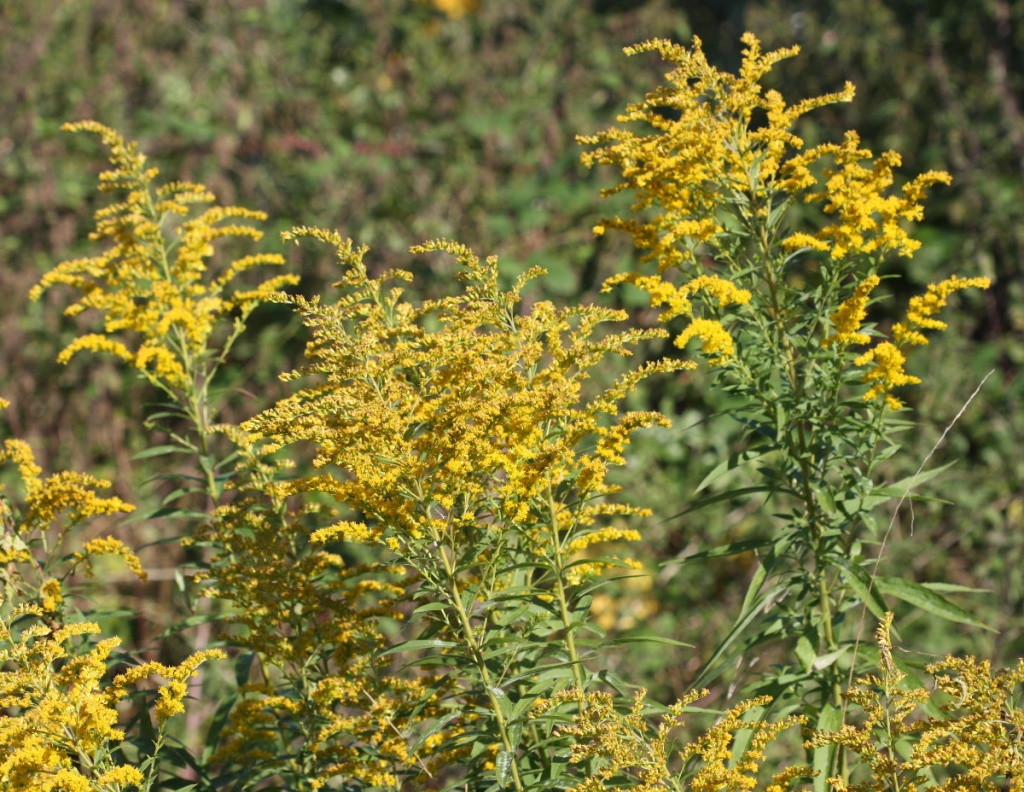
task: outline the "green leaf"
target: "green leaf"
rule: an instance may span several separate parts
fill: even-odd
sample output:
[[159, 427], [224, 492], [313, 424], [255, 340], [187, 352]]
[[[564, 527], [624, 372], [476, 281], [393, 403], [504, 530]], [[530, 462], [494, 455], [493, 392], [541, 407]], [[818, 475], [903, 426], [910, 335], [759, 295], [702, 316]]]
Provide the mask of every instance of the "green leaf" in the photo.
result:
[[454, 720], [461, 716], [463, 712], [454, 712], [446, 715], [440, 719], [425, 733], [418, 738], [408, 752], [413, 755], [427, 740], [439, 732]]
[[701, 509], [718, 502], [731, 500], [737, 498], [764, 492], [772, 493], [777, 492], [790, 492], [789, 490], [767, 485], [759, 485], [726, 491], [703, 499], [680, 512], [662, 521], [663, 523]]
[[660, 636], [652, 635], [640, 635], [638, 636], [624, 636], [606, 641], [603, 645], [607, 647], [624, 644], [645, 643], [659, 644], [677, 646], [691, 649], [694, 645]]
[[956, 593], [972, 593], [976, 594], [981, 593], [985, 594], [992, 593], [991, 589], [972, 587], [956, 584], [937, 582], [925, 582], [920, 585], [933, 591]]
[[389, 648], [381, 653], [381, 657], [405, 651], [416, 651], [429, 648], [438, 649], [454, 648], [460, 644], [455, 642], [436, 639], [428, 640], [413, 640], [405, 642]]
[[878, 577], [875, 582], [877, 587], [881, 592], [916, 606], [932, 614], [952, 622], [963, 623], [997, 633], [996, 629], [979, 620], [935, 591], [920, 584], [899, 578]]
[[670, 560], [662, 563], [662, 567], [676, 564], [685, 564], [701, 560], [735, 555], [769, 546], [773, 543], [774, 539], [751, 539], [722, 545], [680, 558]]
[[887, 605], [864, 568], [848, 559], [840, 557], [833, 559], [833, 563], [839, 566], [847, 573], [843, 578], [856, 597], [865, 604], [871, 613], [879, 620], [883, 619], [887, 609]]
[[732, 455], [726, 460], [717, 465], [700, 483], [694, 492], [700, 492], [725, 475], [742, 466], [746, 463], [765, 455], [766, 451], [749, 449], [748, 450]]
[[196, 448], [189, 448], [176, 445], [159, 445], [141, 451], [131, 457], [131, 461], [136, 461], [164, 455], [175, 454], [190, 454], [195, 453]]
[[[747, 599], [742, 610], [729, 632], [710, 657], [699, 670], [696, 678], [692, 685], [694, 689], [704, 687], [711, 681], [719, 676], [724, 669], [724, 665], [720, 662], [724, 657], [728, 658], [727, 652], [732, 644], [741, 636], [749, 625], [754, 621], [765, 604], [780, 591], [784, 588], [782, 584], [775, 586], [767, 591], [758, 595], [755, 588], [755, 584], [759, 588], [761, 583], [755, 574], [755, 579], [748, 590]], [[754, 596], [750, 598], [753, 591]]]
[[[952, 467], [956, 463], [954, 461], [928, 471], [921, 472], [884, 487], [875, 488], [864, 500], [863, 506], [864, 510], [870, 510], [883, 503], [893, 499], [898, 499], [907, 496], [917, 487]], [[920, 499], [919, 495], [914, 498]]]
[[797, 642], [795, 649], [795, 653], [804, 671], [809, 673], [811, 670], [817, 657], [816, 651], [810, 641], [806, 636], [801, 635]]
[[502, 716], [507, 720], [510, 718], [513, 705], [505, 692], [500, 688], [495, 686], [488, 689], [500, 707]]

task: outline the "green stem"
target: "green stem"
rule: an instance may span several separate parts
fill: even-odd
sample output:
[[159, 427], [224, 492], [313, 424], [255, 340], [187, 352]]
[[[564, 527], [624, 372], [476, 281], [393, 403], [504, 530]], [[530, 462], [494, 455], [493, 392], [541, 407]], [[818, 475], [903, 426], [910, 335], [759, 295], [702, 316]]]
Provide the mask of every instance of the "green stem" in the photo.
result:
[[[558, 530], [557, 509], [550, 481], [547, 488], [548, 505], [553, 536], [553, 545], [555, 553], [555, 594], [559, 605], [561, 618], [566, 637], [566, 646], [572, 666], [577, 685], [582, 695], [586, 686], [583, 670], [575, 643], [574, 635], [564, 583], [564, 559]], [[586, 711], [585, 699], [581, 699], [581, 710]]]
[[504, 750], [512, 757], [511, 768], [514, 785], [517, 792], [523, 792], [523, 785], [519, 773], [514, 750], [508, 730], [508, 725], [506, 721], [489, 672], [467, 612], [463, 604], [461, 593], [456, 578], [453, 562], [441, 546], [440, 554], [448, 580], [450, 598], [455, 607], [462, 630], [474, 664], [484, 685], [498, 728]]

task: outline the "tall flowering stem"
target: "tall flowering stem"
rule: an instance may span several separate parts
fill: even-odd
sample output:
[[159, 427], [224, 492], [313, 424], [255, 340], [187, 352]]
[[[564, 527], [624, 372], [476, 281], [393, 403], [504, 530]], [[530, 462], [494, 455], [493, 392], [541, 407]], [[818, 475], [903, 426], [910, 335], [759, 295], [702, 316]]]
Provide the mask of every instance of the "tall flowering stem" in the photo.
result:
[[115, 131], [92, 120], [64, 125], [66, 131], [97, 134], [108, 148], [111, 167], [99, 175], [100, 191], [115, 194], [121, 199], [96, 212], [96, 227], [89, 238], [109, 245], [100, 255], [64, 261], [45, 275], [29, 294], [34, 301], [56, 285], [66, 285], [82, 293], [64, 312], [71, 317], [92, 310], [101, 313], [103, 331], [82, 334], [61, 351], [57, 360], [65, 364], [82, 351], [114, 354], [131, 365], [181, 409], [197, 434], [196, 444], [178, 436], [178, 442], [197, 453], [203, 468], [206, 486], [214, 502], [219, 491], [210, 454], [214, 420], [209, 387], [253, 310], [279, 289], [299, 282], [295, 274], [283, 274], [246, 288], [235, 282], [242, 273], [261, 265], [281, 266], [285, 261], [279, 254], [257, 253], [237, 258], [215, 275], [209, 266], [217, 243], [236, 237], [258, 241], [263, 233], [252, 223], [265, 220], [264, 213], [234, 206], [217, 206], [213, 194], [201, 184], [180, 181], [157, 184], [158, 169], [147, 165], [147, 157]]
[[[759, 546], [760, 564], [733, 632], [710, 658], [694, 684], [703, 685], [725, 672], [736, 656], [770, 640], [786, 640], [796, 652], [796, 668], [784, 667], [754, 688], [759, 691], [781, 686], [795, 696], [817, 689], [817, 706], [839, 711], [841, 686], [857, 640], [848, 611], [866, 606], [881, 619], [884, 593], [936, 607], [913, 583], [898, 586], [873, 578], [863, 546], [875, 528], [873, 509], [907, 489], [879, 481], [878, 464], [896, 450], [889, 431], [891, 415], [903, 407], [898, 391], [921, 380], [904, 370], [909, 350], [927, 342], [926, 331], [946, 328], [935, 316], [955, 291], [989, 286], [986, 278], [952, 276], [912, 299], [905, 318], [886, 335], [869, 317], [875, 293], [893, 257], [910, 257], [921, 244], [910, 235], [909, 225], [923, 217], [921, 202], [928, 187], [949, 182], [949, 174], [929, 170], [894, 188], [901, 156], [891, 150], [876, 157], [851, 130], [841, 140], [806, 149], [794, 126], [804, 114], [822, 106], [853, 100], [854, 86], [792, 104], [762, 83], [776, 64], [799, 53], [796, 47], [766, 52], [748, 32], [738, 74], [723, 72], [708, 62], [696, 37], [689, 47], [657, 39], [626, 50], [630, 54], [657, 52], [671, 67], [664, 84], [620, 115], [622, 125], [583, 139], [586, 165], [611, 165], [621, 172], [621, 181], [604, 193], [631, 192], [634, 215], [603, 220], [594, 232], [616, 229], [629, 233], [657, 272], [628, 272], [609, 279], [605, 289], [627, 282], [645, 291], [665, 322], [682, 324], [675, 343], [683, 349], [696, 339], [720, 386], [739, 400], [734, 412], [748, 430], [735, 464], [759, 461], [751, 490], [766, 493], [782, 520], [769, 533], [742, 544]], [[800, 202], [821, 208], [819, 227], [796, 228], [791, 210]], [[948, 602], [943, 615], [970, 622], [970, 616]]]
[[[496, 258], [481, 260], [457, 242], [436, 241], [414, 249], [415, 253], [446, 252], [459, 262], [461, 288], [454, 296], [418, 303], [406, 300], [398, 284], [413, 277], [402, 270], [371, 279], [363, 259], [366, 251], [328, 230], [300, 228], [290, 238], [315, 238], [332, 246], [343, 269], [338, 302], [289, 297], [313, 332], [305, 367], [289, 376], [309, 383], [244, 426], [271, 450], [303, 441], [313, 443], [318, 473], [283, 485], [282, 494], [325, 493], [353, 515], [313, 533], [313, 542], [329, 547], [343, 540], [374, 543], [416, 572], [421, 634], [393, 650], [438, 652], [429, 663], [458, 664], [473, 671], [458, 676], [447, 705], [463, 729], [472, 723], [474, 702], [485, 702], [485, 725], [495, 736], [494, 771], [500, 783], [526, 789], [553, 760], [523, 733], [533, 702], [568, 678], [582, 691], [591, 683], [586, 661], [596, 644], [584, 636], [589, 601], [585, 585], [610, 566], [634, 566], [615, 547], [640, 538], [618, 518], [647, 511], [606, 500], [617, 490], [605, 481], [610, 466], [624, 463], [622, 453], [632, 431], [666, 422], [655, 413], [619, 411], [618, 404], [644, 377], [693, 365], [667, 360], [628, 372], [609, 388], [584, 398], [589, 372], [609, 354], [629, 355], [631, 346], [664, 331], [597, 332], [599, 325], [624, 318], [621, 312], [589, 306], [562, 309], [538, 301], [528, 313], [519, 310], [520, 290], [538, 271], [529, 271], [508, 291], [499, 288]], [[598, 559], [591, 556], [598, 544], [607, 548]]]

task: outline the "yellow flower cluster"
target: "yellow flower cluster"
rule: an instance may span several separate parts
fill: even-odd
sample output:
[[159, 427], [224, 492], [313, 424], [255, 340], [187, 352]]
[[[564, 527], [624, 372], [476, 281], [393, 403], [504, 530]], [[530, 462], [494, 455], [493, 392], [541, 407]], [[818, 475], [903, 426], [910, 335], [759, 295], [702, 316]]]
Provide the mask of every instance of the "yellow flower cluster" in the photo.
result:
[[[425, 740], [413, 750], [418, 728], [436, 713], [438, 699], [445, 686], [429, 675], [413, 679], [392, 672], [390, 658], [380, 654], [386, 643], [378, 625], [379, 619], [402, 620], [396, 602], [415, 581], [405, 576], [403, 567], [346, 565], [341, 556], [309, 541], [309, 523], [335, 511], [311, 502], [289, 511], [284, 490], [275, 480], [277, 468], [265, 461], [261, 450], [242, 432], [232, 432], [241, 456], [236, 478], [237, 498], [217, 510], [213, 518], [193, 538], [214, 547], [209, 570], [196, 575], [207, 587], [204, 594], [234, 603], [227, 623], [243, 630], [233, 630], [232, 641], [258, 654], [266, 683], [245, 685], [213, 760], [251, 772], [264, 767], [278, 768], [282, 754], [291, 750], [297, 734], [302, 733], [301, 750], [309, 761], [305, 776], [315, 788], [333, 778], [359, 779], [370, 786], [393, 785], [398, 767], [406, 777], [414, 765], [426, 768], [452, 760], [451, 752], [437, 752], [438, 744], [449, 736], [450, 729], [438, 729], [437, 740]], [[301, 724], [297, 731], [282, 727], [288, 723]]]
[[912, 297], [909, 302], [906, 320], [893, 326], [892, 334], [894, 342], [899, 345], [923, 345], [929, 343], [921, 331], [926, 329], [943, 330], [947, 328], [947, 324], [932, 317], [945, 306], [948, 298], [954, 292], [968, 288], [990, 288], [990, 279], [985, 277], [963, 278], [955, 275], [939, 283], [928, 285], [926, 294]]
[[[607, 219], [594, 228], [597, 234], [613, 227], [630, 233], [637, 247], [647, 251], [640, 262], [656, 260], [660, 274], [677, 267], [691, 280], [679, 288], [658, 277], [624, 274], [610, 278], [605, 287], [628, 281], [649, 293], [652, 307], [664, 306], [662, 322], [681, 315], [693, 320], [675, 340], [678, 347], [697, 337], [712, 365], [725, 365], [735, 354], [735, 340], [721, 310], [731, 305], [748, 305], [755, 287], [764, 288], [741, 324], [750, 326], [762, 321], [784, 330], [789, 307], [779, 302], [780, 280], [800, 249], [827, 253], [830, 268], [841, 271], [843, 261], [865, 260], [873, 271], [884, 254], [911, 255], [921, 244], [910, 237], [904, 225], [923, 218], [922, 200], [928, 186], [951, 181], [941, 170], [918, 174], [893, 195], [894, 171], [902, 162], [898, 153], [889, 150], [876, 158], [851, 130], [840, 144], [826, 143], [803, 152], [804, 141], [791, 130], [799, 117], [820, 106], [853, 99], [853, 87], [788, 105], [777, 91], [763, 89], [762, 80], [778, 61], [796, 55], [798, 47], [763, 53], [755, 36], [747, 32], [740, 71], [734, 76], [709, 65], [697, 38], [689, 48], [657, 39], [627, 50], [631, 54], [655, 51], [673, 66], [666, 83], [619, 117], [620, 123], [641, 122], [652, 131], [643, 135], [619, 126], [579, 141], [598, 147], [582, 156], [586, 165], [609, 164], [619, 168], [623, 180], [604, 194], [632, 191], [637, 217]], [[859, 365], [874, 364], [864, 380], [873, 384], [866, 398], [884, 397], [891, 408], [899, 404], [890, 389], [916, 380], [903, 372], [903, 345], [925, 340], [917, 329], [945, 327], [928, 318], [954, 289], [983, 283], [983, 279], [953, 280], [929, 289], [929, 295], [912, 304], [907, 323], [894, 327], [895, 346], [881, 346], [862, 357]], [[860, 279], [855, 293], [831, 313], [836, 332], [824, 339], [826, 346], [869, 342], [869, 336], [859, 331], [877, 275]], [[784, 221], [788, 206], [796, 199], [818, 204], [835, 220], [813, 233], [786, 231]], [[690, 298], [704, 291], [704, 315], [695, 315]], [[724, 266], [733, 280], [706, 270]], [[768, 316], [749, 316], [756, 310]]]
[[[577, 689], [567, 689], [556, 694], [546, 706], [550, 712], [570, 702], [578, 706], [571, 725], [558, 728], [561, 733], [575, 738], [570, 760], [574, 765], [590, 761], [590, 773], [584, 781], [572, 788], [572, 792], [601, 792], [618, 786], [626, 777], [633, 782], [628, 788], [650, 792], [684, 789], [668, 766], [670, 732], [683, 723], [685, 708], [709, 693], [705, 690], [692, 692], [668, 708], [667, 716], [652, 730], [649, 715], [644, 712], [645, 690], [637, 690], [629, 713], [617, 711], [612, 695], [599, 692], [583, 693]], [[679, 755], [684, 764], [699, 760], [699, 767], [684, 787], [698, 792], [742, 792], [757, 788], [757, 774], [766, 757], [765, 748], [784, 730], [805, 723], [805, 718], [794, 716], [772, 723], [746, 718], [750, 710], [770, 702], [769, 697], [758, 697], [746, 701], [727, 711], [719, 721], [683, 748]], [[812, 774], [807, 766], [793, 766], [776, 773], [767, 789], [771, 792], [785, 792], [795, 779]], [[732, 749], [737, 731], [750, 731], [754, 734], [741, 756], [734, 756]]]
[[431, 0], [432, 5], [451, 19], [459, 19], [475, 12], [480, 8], [480, 0]]
[[120, 540], [108, 535], [108, 537], [90, 540], [84, 545], [82, 550], [75, 553], [73, 558], [78, 562], [84, 562], [87, 576], [92, 576], [93, 572], [91, 561], [93, 557], [103, 555], [113, 555], [121, 557], [130, 571], [143, 581], [148, 579], [147, 574], [143, 568], [140, 559]]
[[[9, 594], [14, 591], [20, 603], [33, 603], [51, 615], [60, 616], [64, 600], [63, 583], [76, 564], [92, 555], [104, 553], [120, 555], [134, 573], [146, 579], [139, 560], [121, 541], [111, 538], [89, 542], [80, 553], [68, 557], [65, 544], [70, 532], [88, 518], [132, 511], [134, 507], [117, 497], [99, 497], [97, 490], [109, 487], [111, 483], [87, 474], [64, 471], [45, 477], [28, 443], [15, 438], [6, 438], [0, 446], [0, 465], [14, 464], [24, 498], [7, 498], [3, 484], [0, 491], [0, 578]], [[8, 405], [0, 398], [0, 411]], [[69, 560], [70, 566], [60, 569]]]
[[[480, 531], [498, 535], [515, 527], [521, 548], [545, 557], [614, 537], [595, 523], [600, 515], [624, 511], [594, 499], [613, 490], [604, 480], [610, 464], [622, 464], [621, 450], [633, 430], [665, 421], [653, 412], [618, 415], [618, 401], [645, 376], [686, 365], [667, 361], [632, 371], [589, 403], [581, 403], [580, 388], [590, 369], [609, 353], [626, 355], [635, 341], [663, 333], [635, 331], [592, 337], [599, 323], [623, 319], [622, 313], [590, 306], [560, 310], [539, 301], [528, 315], [517, 315], [518, 292], [531, 271], [508, 293], [498, 289], [496, 259], [481, 261], [462, 245], [441, 241], [415, 249], [419, 252], [443, 250], [458, 258], [465, 287], [460, 294], [418, 306], [401, 300], [402, 291], [367, 276], [363, 254], [333, 232], [296, 228], [292, 237], [310, 236], [332, 244], [347, 272], [340, 284], [347, 291], [337, 304], [326, 307], [317, 299], [290, 298], [315, 334], [306, 351], [310, 362], [298, 375], [320, 375], [320, 380], [247, 423], [246, 429], [267, 439], [271, 449], [302, 440], [316, 444], [315, 466], [346, 471], [300, 479], [287, 491], [320, 491], [366, 516], [364, 520], [346, 520], [314, 533], [314, 541], [348, 540], [381, 542], [401, 556], [440, 560], [436, 552], [424, 553], [423, 548], [447, 546], [457, 553], [475, 544]], [[390, 275], [400, 280], [411, 277], [399, 271]]]
[[714, 298], [717, 308], [723, 308], [733, 304], [746, 305], [752, 296], [749, 290], [739, 288], [732, 282], [718, 276], [705, 274], [695, 276], [682, 287], [677, 287], [660, 276], [644, 276], [634, 273], [622, 273], [606, 280], [601, 290], [606, 292], [619, 283], [630, 283], [648, 293], [651, 307], [667, 306], [658, 318], [664, 323], [679, 316], [689, 317], [692, 321], [674, 340], [675, 345], [681, 349], [693, 338], [699, 338], [703, 342], [702, 351], [709, 357], [711, 366], [723, 365], [735, 354], [734, 340], [719, 320], [693, 317], [692, 297], [700, 292]]
[[570, 759], [573, 764], [592, 763], [592, 773], [579, 784], [571, 788], [571, 792], [601, 792], [610, 788], [607, 783], [621, 780], [625, 773], [637, 782], [629, 788], [646, 792], [654, 792], [672, 788], [669, 784], [672, 775], [668, 768], [670, 731], [678, 725], [684, 707], [705, 695], [707, 691], [695, 692], [669, 709], [671, 717], [665, 719], [652, 731], [644, 705], [646, 690], [637, 690], [629, 713], [618, 712], [611, 694], [599, 692], [583, 692], [575, 688], [558, 691], [547, 705], [548, 711], [555, 711], [569, 702], [578, 706], [571, 725], [559, 727], [560, 733], [574, 737]]
[[639, 135], [627, 129], [616, 128], [578, 139], [581, 143], [600, 147], [582, 156], [585, 165], [612, 164], [621, 170], [623, 181], [604, 195], [630, 190], [635, 194], [634, 213], [656, 206], [655, 218], [645, 221], [616, 217], [605, 221], [595, 230], [602, 234], [607, 226], [631, 233], [637, 247], [649, 251], [642, 260], [658, 262], [659, 271], [699, 262], [701, 243], [713, 243], [725, 230], [718, 213], [737, 195], [747, 196], [748, 206], [768, 205], [787, 151], [802, 148], [803, 142], [790, 131], [797, 119], [817, 107], [853, 98], [853, 86], [848, 83], [842, 91], [787, 105], [778, 91], [764, 91], [761, 81], [778, 61], [798, 54], [797, 46], [763, 54], [755, 36], [745, 33], [742, 67], [737, 75], [723, 72], [708, 63], [697, 37], [689, 48], [659, 38], [625, 50], [630, 55], [654, 51], [674, 67], [666, 76], [669, 85], [648, 94], [644, 101], [631, 105], [618, 119], [619, 123], [643, 122], [654, 130], [650, 135]]
[[860, 332], [861, 326], [867, 315], [867, 304], [872, 292], [880, 282], [880, 278], [876, 275], [870, 275], [857, 286], [853, 295], [841, 304], [837, 310], [829, 317], [835, 326], [835, 333], [825, 338], [823, 342], [825, 346], [836, 344], [844, 346], [850, 344], [866, 344], [870, 342], [870, 338], [867, 334]]
[[1024, 771], [1024, 713], [1017, 706], [1024, 681], [1024, 660], [1014, 668], [993, 673], [989, 662], [950, 657], [926, 667], [945, 697], [940, 717], [923, 717], [919, 714], [932, 697], [926, 689], [905, 684], [906, 676], [894, 659], [890, 635], [893, 615], [887, 613], [876, 633], [880, 658], [880, 674], [861, 677], [844, 696], [863, 716], [858, 725], [846, 725], [836, 731], [816, 732], [806, 744], [807, 749], [837, 744], [860, 756], [871, 776], [855, 784], [838, 776], [827, 780], [837, 792], [879, 792], [896, 788], [910, 790], [926, 788], [940, 792], [993, 792], [1000, 789], [1020, 790]]
[[[100, 174], [100, 190], [125, 194], [124, 199], [98, 211], [92, 240], [108, 240], [112, 245], [102, 255], [65, 261], [45, 275], [29, 296], [36, 301], [53, 285], [64, 284], [81, 291], [82, 296], [64, 312], [71, 317], [93, 308], [104, 315], [104, 332], [82, 335], [66, 347], [57, 359], [65, 364], [79, 351], [109, 352], [129, 362], [153, 382], [167, 388], [182, 388], [196, 368], [196, 361], [208, 358], [210, 336], [222, 317], [236, 313], [235, 335], [250, 312], [283, 286], [297, 283], [297, 275], [281, 275], [249, 290], [230, 286], [237, 276], [257, 265], [281, 265], [284, 258], [275, 254], [256, 254], [237, 259], [217, 278], [210, 277], [206, 260], [214, 255], [216, 241], [237, 236], [259, 241], [262, 231], [236, 220], [263, 221], [265, 214], [237, 207], [212, 206], [194, 215], [193, 208], [213, 203], [215, 197], [202, 185], [180, 181], [154, 187], [158, 169], [146, 167], [146, 157], [113, 130], [90, 120], [64, 126], [65, 130], [97, 133], [110, 150], [111, 169]], [[128, 333], [141, 339], [134, 351], [118, 336]]]
[[[803, 200], [823, 204], [825, 213], [837, 215], [838, 222], [826, 226], [812, 236], [805, 233], [792, 234], [782, 242], [784, 248], [794, 250], [805, 247], [828, 253], [833, 260], [859, 254], [880, 255], [891, 251], [909, 258], [921, 243], [911, 238], [899, 221], [920, 221], [923, 217], [922, 198], [927, 187], [937, 183], [949, 184], [952, 176], [942, 171], [928, 171], [915, 177], [903, 187], [901, 196], [885, 194], [894, 183], [893, 169], [901, 164], [900, 154], [888, 150], [872, 162], [873, 152], [860, 147], [859, 135], [849, 130], [841, 144], [822, 144], [792, 158], [784, 167], [781, 188], [794, 196], [804, 191]], [[834, 160], [834, 167], [824, 169], [824, 182], [818, 192], [804, 192], [820, 185], [810, 168], [811, 164], [827, 158]], [[866, 160], [870, 167], [860, 164]]]
[[161, 721], [181, 711], [186, 681], [203, 660], [226, 657], [217, 650], [198, 653], [176, 668], [153, 663], [134, 668], [104, 686], [108, 658], [121, 639], [110, 638], [76, 650], [71, 645], [76, 637], [100, 632], [94, 623], [76, 623], [56, 629], [36, 623], [25, 626], [25, 622], [44, 615], [40, 606], [16, 606], [9, 618], [0, 622], [0, 723], [0, 744], [6, 747], [0, 759], [0, 788], [22, 792], [93, 792], [98, 789], [120, 790], [143, 785], [144, 775], [138, 768], [115, 761], [116, 747], [126, 737], [119, 724], [117, 704], [129, 694], [127, 686], [157, 672], [169, 681], [159, 689], [156, 711]]
[[[989, 288], [990, 280], [984, 277], [964, 278], [955, 275], [938, 283], [928, 285], [926, 294], [910, 298], [905, 320], [895, 324], [892, 329], [892, 341], [882, 341], [856, 358], [853, 363], [858, 366], [869, 366], [861, 381], [872, 385], [862, 398], [866, 401], [881, 397], [891, 409], [900, 409], [903, 403], [891, 393], [898, 386], [920, 383], [920, 378], [905, 373], [906, 349], [912, 346], [926, 345], [929, 341], [922, 331], [947, 329], [946, 323], [933, 317], [945, 305], [950, 295], [965, 288]], [[877, 275], [871, 275], [858, 284], [853, 295], [841, 304], [836, 312], [830, 317], [835, 327], [835, 333], [825, 338], [824, 345], [867, 344], [871, 338], [860, 330], [867, 313], [866, 306], [871, 293], [880, 281]]]

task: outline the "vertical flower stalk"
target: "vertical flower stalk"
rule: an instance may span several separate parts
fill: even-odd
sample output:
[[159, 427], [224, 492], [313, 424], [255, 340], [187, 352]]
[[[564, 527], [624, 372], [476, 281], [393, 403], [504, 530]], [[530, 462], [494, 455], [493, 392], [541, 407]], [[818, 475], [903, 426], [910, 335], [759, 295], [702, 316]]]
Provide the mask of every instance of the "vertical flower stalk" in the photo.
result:
[[[630, 371], [610, 388], [584, 400], [581, 384], [608, 354], [629, 355], [631, 346], [664, 331], [595, 332], [601, 324], [623, 319], [621, 312], [594, 307], [560, 309], [541, 301], [528, 313], [518, 311], [520, 289], [537, 271], [526, 273], [508, 292], [499, 289], [496, 259], [480, 260], [463, 245], [439, 240], [414, 249], [414, 253], [447, 252], [459, 261], [461, 289], [453, 296], [420, 303], [405, 300], [401, 288], [386, 283], [412, 279], [405, 271], [370, 279], [361, 250], [331, 231], [299, 228], [290, 237], [310, 237], [331, 244], [344, 270], [337, 303], [289, 297], [313, 332], [305, 367], [289, 376], [312, 381], [244, 426], [272, 451], [304, 440], [314, 444], [316, 473], [282, 485], [282, 495], [323, 492], [355, 515], [313, 533], [312, 542], [328, 546], [343, 540], [375, 543], [415, 572], [421, 584], [412, 594], [421, 604], [408, 641], [388, 651], [436, 651], [430, 662], [464, 667], [444, 707], [466, 729], [474, 701], [485, 701], [495, 745], [491, 768], [499, 783], [525, 789], [550, 767], [552, 756], [530, 745], [535, 730], [525, 729], [533, 703], [568, 677], [582, 691], [590, 683], [579, 635], [588, 622], [582, 586], [611, 565], [634, 565], [611, 550], [599, 560], [587, 558], [588, 548], [640, 538], [615, 521], [647, 510], [608, 502], [615, 489], [604, 480], [610, 466], [625, 462], [621, 454], [633, 430], [666, 422], [654, 412], [619, 413], [618, 403], [647, 375], [690, 367], [689, 363], [666, 361]], [[542, 669], [548, 681], [529, 682]]]
[[[878, 588], [906, 597], [909, 588], [872, 584], [861, 539], [872, 525], [871, 511], [887, 499], [876, 466], [894, 450], [886, 425], [887, 415], [903, 406], [895, 392], [921, 380], [905, 371], [907, 352], [928, 340], [923, 332], [946, 328], [935, 316], [956, 290], [988, 287], [988, 279], [952, 276], [912, 299], [905, 320], [894, 325], [888, 338], [868, 318], [873, 297], [891, 256], [911, 257], [920, 244], [909, 233], [910, 224], [923, 218], [922, 200], [928, 187], [950, 181], [947, 173], [928, 170], [895, 189], [900, 155], [890, 151], [875, 157], [851, 130], [840, 143], [826, 143], [807, 149], [794, 129], [799, 118], [818, 107], [853, 100], [853, 87], [790, 104], [762, 83], [776, 64], [799, 53], [796, 47], [764, 53], [755, 36], [744, 34], [743, 62], [735, 75], [708, 64], [698, 38], [688, 47], [657, 39], [626, 50], [629, 55], [655, 51], [671, 65], [666, 84], [626, 109], [619, 126], [578, 140], [591, 148], [582, 157], [587, 165], [612, 165], [622, 180], [604, 194], [632, 193], [634, 215], [603, 220], [594, 232], [618, 229], [630, 234], [658, 274], [631, 272], [613, 276], [604, 288], [627, 282], [646, 292], [664, 321], [683, 324], [675, 339], [680, 349], [699, 338], [703, 356], [715, 370], [715, 382], [742, 400], [734, 412], [748, 429], [742, 461], [759, 460], [757, 488], [776, 501], [783, 520], [763, 542], [765, 550], [735, 628], [699, 673], [695, 685], [704, 685], [724, 672], [732, 648], [752, 648], [774, 636], [790, 642], [800, 663], [794, 674], [783, 668], [795, 697], [816, 688], [820, 706], [841, 707], [842, 664], [851, 662], [858, 636], [850, 634], [845, 614], [853, 606], [867, 607], [880, 617], [884, 608]], [[799, 201], [821, 208], [821, 226], [808, 231], [794, 226], [790, 209]]]

